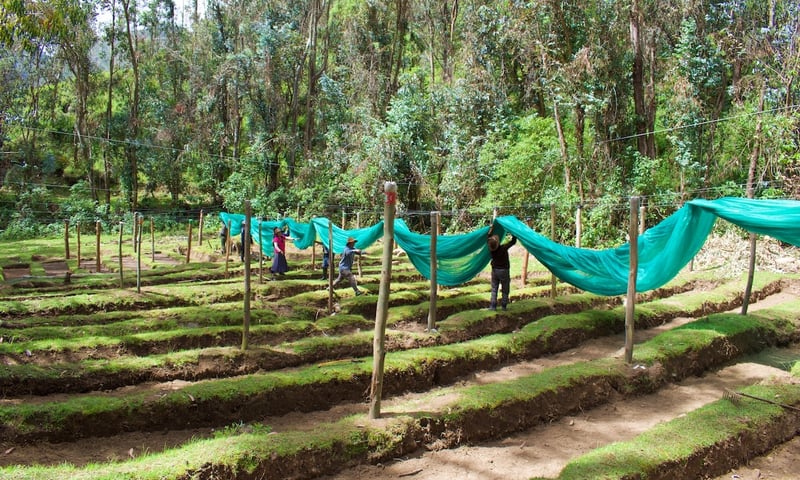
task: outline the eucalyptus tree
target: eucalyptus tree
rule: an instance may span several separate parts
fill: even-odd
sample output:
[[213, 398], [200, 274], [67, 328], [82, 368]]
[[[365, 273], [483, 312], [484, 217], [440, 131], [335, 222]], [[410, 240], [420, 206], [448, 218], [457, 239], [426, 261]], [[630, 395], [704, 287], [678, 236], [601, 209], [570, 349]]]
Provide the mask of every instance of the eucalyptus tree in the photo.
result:
[[163, 186], [170, 192], [173, 201], [177, 201], [185, 190], [187, 164], [193, 160], [187, 151], [190, 143], [193, 122], [189, 110], [188, 80], [190, 69], [184, 46], [188, 43], [188, 33], [185, 27], [178, 24], [178, 12], [172, 0], [153, 1], [141, 12], [141, 26], [147, 34], [148, 41], [141, 43], [142, 57], [146, 60], [141, 63], [142, 76], [148, 80], [142, 84], [142, 103], [144, 107], [141, 113], [142, 128], [147, 142], [151, 147], [142, 152], [140, 162], [142, 172], [147, 180], [146, 191], [151, 194], [156, 188]]
[[[94, 68], [90, 55], [96, 36], [92, 27], [95, 15], [95, 0], [56, 0], [48, 2], [3, 2], [0, 38], [7, 46], [18, 42], [38, 67], [49, 57], [63, 62], [69, 70], [71, 83], [74, 89], [74, 97], [69, 108], [74, 117], [72, 133], [74, 147], [72, 162], [75, 169], [86, 177], [92, 188], [92, 196], [96, 199], [96, 193], [93, 169], [92, 147], [89, 134], [91, 129], [88, 103], [93, 89], [91, 78]], [[34, 112], [38, 112], [38, 96], [40, 76], [38, 70], [31, 78], [31, 98]], [[36, 156], [34, 143], [31, 153]], [[38, 114], [34, 113], [34, 121]]]
[[141, 124], [139, 118], [141, 82], [140, 68], [141, 54], [139, 47], [139, 38], [137, 34], [139, 9], [136, 0], [120, 0], [124, 19], [125, 44], [128, 64], [131, 70], [130, 91], [128, 105], [128, 129], [125, 144], [125, 153], [126, 163], [122, 171], [121, 179], [127, 194], [127, 200], [130, 208], [134, 211], [138, 208], [139, 180], [138, 147]]

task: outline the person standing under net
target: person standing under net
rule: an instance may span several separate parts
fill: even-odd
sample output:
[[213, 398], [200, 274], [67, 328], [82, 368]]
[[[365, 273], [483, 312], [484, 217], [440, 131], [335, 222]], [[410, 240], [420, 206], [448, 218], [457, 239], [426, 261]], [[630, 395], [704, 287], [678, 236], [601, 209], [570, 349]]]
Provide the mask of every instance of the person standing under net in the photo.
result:
[[510, 270], [509, 249], [516, 244], [517, 240], [515, 236], [511, 236], [511, 241], [505, 244], [501, 245], [499, 235], [493, 235], [490, 228], [487, 242], [489, 251], [491, 256], [491, 296], [489, 310], [496, 310], [497, 304], [498, 289], [502, 288], [501, 306], [502, 310], [506, 310], [509, 302], [510, 278]]
[[277, 227], [273, 228], [273, 237], [272, 241], [274, 250], [273, 262], [270, 271], [272, 274], [272, 280], [277, 275], [282, 278], [288, 270], [288, 265], [285, 254], [286, 250], [286, 240], [294, 240], [294, 238], [290, 236]]

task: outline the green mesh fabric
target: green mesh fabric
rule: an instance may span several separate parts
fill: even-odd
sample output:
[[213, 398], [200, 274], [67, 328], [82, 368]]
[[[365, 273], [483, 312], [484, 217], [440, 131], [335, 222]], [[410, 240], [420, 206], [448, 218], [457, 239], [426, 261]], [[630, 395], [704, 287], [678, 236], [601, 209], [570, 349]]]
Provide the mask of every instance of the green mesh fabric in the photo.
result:
[[[484, 227], [471, 233], [455, 235], [441, 235], [437, 237], [436, 251], [437, 255], [437, 283], [441, 285], [450, 286], [460, 285], [470, 280], [480, 273], [486, 266], [490, 259], [487, 243], [487, 235], [489, 227]], [[408, 255], [410, 260], [415, 267], [425, 278], [430, 279], [431, 236], [411, 232], [406, 223], [401, 219], [397, 219], [395, 223], [394, 237], [396, 242]]]
[[[693, 200], [660, 223], [638, 237], [638, 264], [636, 290], [642, 292], [660, 287], [675, 277], [703, 246], [717, 219], [721, 218], [752, 232], [766, 235], [796, 246], [800, 246], [800, 202], [792, 200], [756, 200], [736, 198], [723, 198], [715, 200]], [[601, 295], [621, 295], [627, 290], [631, 246], [627, 243], [616, 248], [601, 250], [585, 249], [561, 245], [537, 233], [514, 216], [502, 216], [495, 220], [491, 231], [503, 240], [506, 235], [516, 236], [522, 246], [561, 280], [583, 290]], [[478, 275], [489, 263], [490, 257], [486, 242], [489, 226], [469, 233], [437, 236], [437, 283], [447, 286], [463, 284]], [[296, 248], [307, 249], [317, 239], [327, 243], [329, 219], [316, 217], [309, 224], [299, 223], [292, 220], [253, 222], [253, 238], [257, 241], [260, 228], [267, 247], [261, 246], [265, 254], [271, 254], [272, 229], [288, 227]], [[430, 278], [431, 236], [412, 232], [402, 219], [396, 219], [394, 240], [408, 255], [415, 268], [426, 278]], [[366, 249], [383, 236], [383, 221], [371, 227], [346, 231], [333, 225], [334, 253], [342, 252], [348, 236], [357, 238], [357, 248]], [[231, 220], [231, 233], [238, 236], [244, 215], [220, 213], [222, 221]]]

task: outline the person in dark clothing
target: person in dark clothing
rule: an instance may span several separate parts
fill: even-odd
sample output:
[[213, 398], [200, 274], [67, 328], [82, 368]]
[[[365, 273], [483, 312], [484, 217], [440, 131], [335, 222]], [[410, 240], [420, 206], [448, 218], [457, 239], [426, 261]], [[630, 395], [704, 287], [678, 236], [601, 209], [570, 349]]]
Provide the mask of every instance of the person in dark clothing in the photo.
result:
[[317, 243], [321, 245], [322, 249], [322, 269], [323, 273], [321, 279], [322, 280], [328, 280], [329, 276], [328, 271], [329, 273], [330, 258], [330, 254], [328, 246], [323, 242], [317, 241]]
[[221, 251], [224, 255], [225, 254], [227, 250], [227, 243], [228, 231], [227, 224], [223, 223], [219, 233], [219, 236], [221, 244]]
[[487, 242], [491, 258], [491, 296], [489, 310], [496, 310], [497, 304], [498, 288], [502, 287], [501, 308], [506, 311], [509, 301], [510, 275], [510, 270], [509, 249], [516, 244], [517, 240], [515, 236], [511, 236], [511, 241], [505, 244], [500, 245], [500, 238], [496, 235], [492, 235], [490, 230]]

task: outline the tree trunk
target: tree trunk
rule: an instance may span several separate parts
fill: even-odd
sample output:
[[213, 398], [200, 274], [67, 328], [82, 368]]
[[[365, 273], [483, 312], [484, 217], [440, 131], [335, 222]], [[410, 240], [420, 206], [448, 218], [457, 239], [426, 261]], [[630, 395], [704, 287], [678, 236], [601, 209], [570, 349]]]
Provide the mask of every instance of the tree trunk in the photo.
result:
[[106, 205], [106, 213], [108, 213], [111, 205], [110, 168], [110, 160], [109, 158], [111, 146], [111, 124], [113, 112], [113, 87], [115, 51], [116, 15], [116, 0], [111, 0], [111, 12], [112, 16], [109, 43], [110, 50], [109, 59], [109, 76], [107, 93], [106, 112], [106, 121], [105, 132], [106, 144], [103, 153], [105, 201]]
[[130, 0], [122, 0], [124, 14], [126, 21], [126, 27], [127, 41], [130, 54], [130, 58], [133, 75], [133, 88], [132, 99], [130, 107], [129, 128], [129, 141], [126, 147], [126, 156], [130, 170], [131, 191], [129, 195], [130, 208], [136, 211], [138, 203], [138, 174], [137, 153], [132, 145], [138, 137], [139, 129], [139, 121], [138, 117], [139, 103], [139, 91], [140, 85], [138, 53], [133, 32], [137, 27], [131, 24], [136, 21], [132, 14]]

